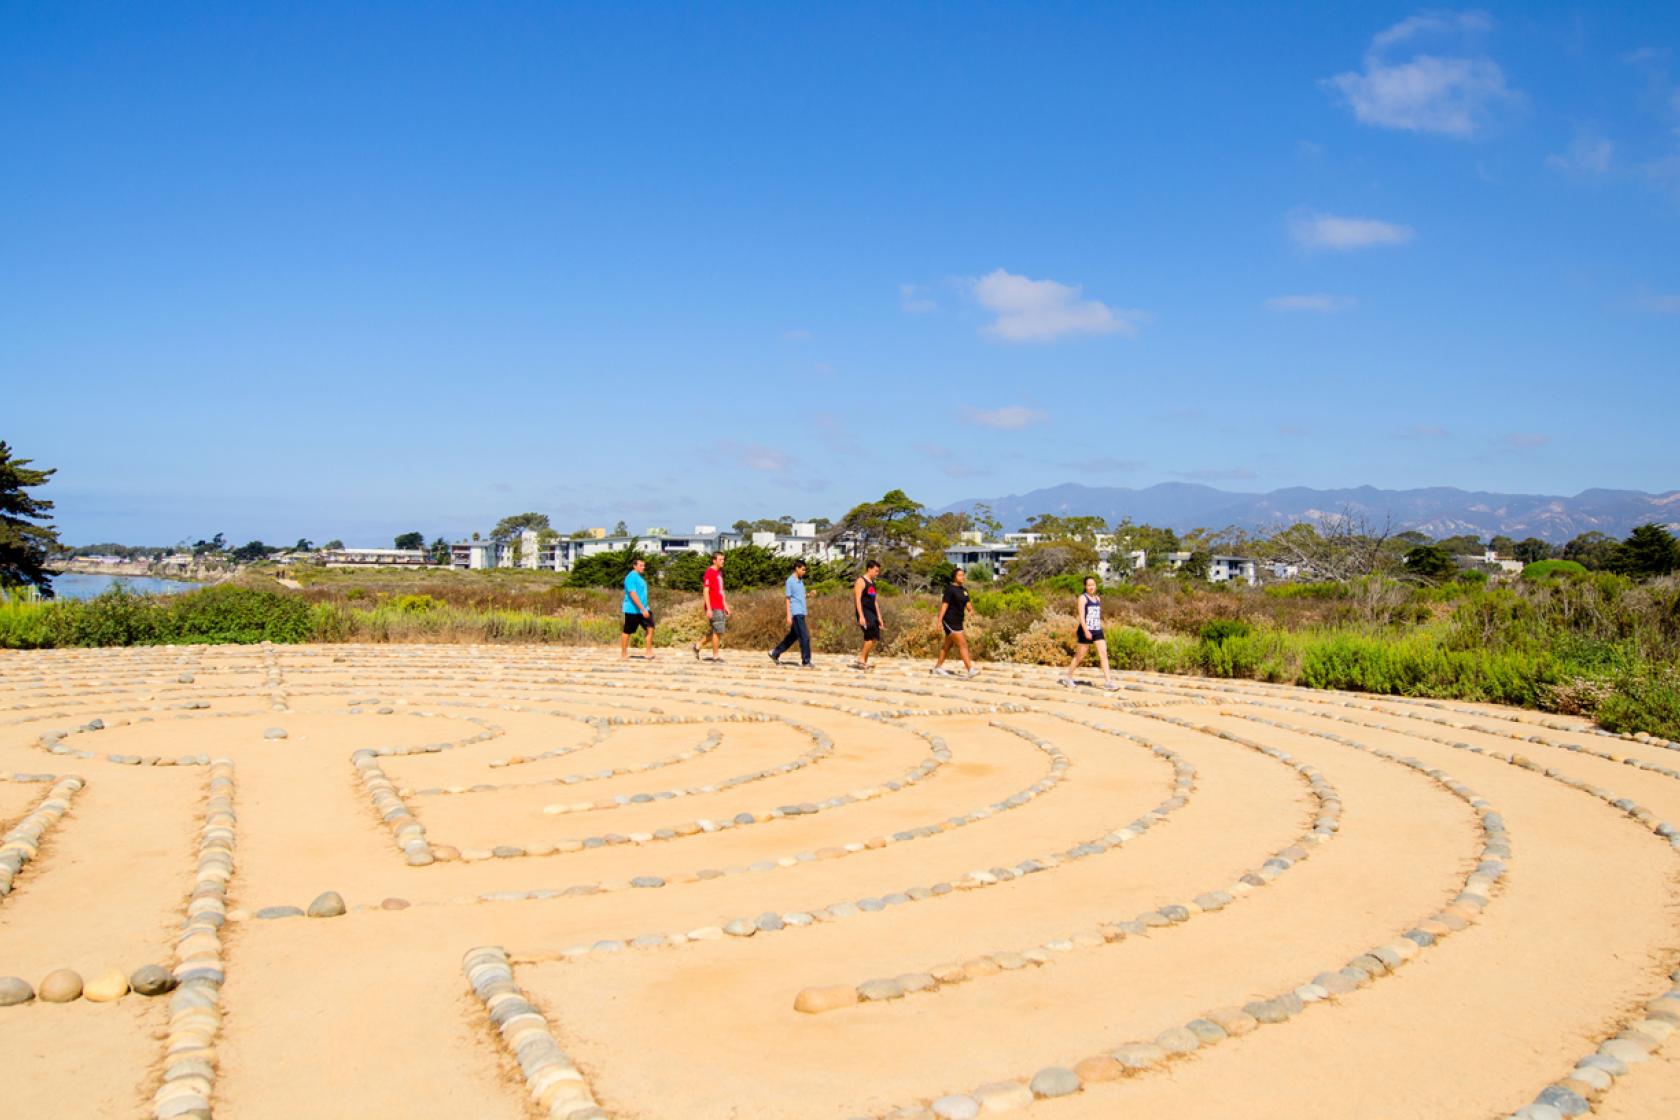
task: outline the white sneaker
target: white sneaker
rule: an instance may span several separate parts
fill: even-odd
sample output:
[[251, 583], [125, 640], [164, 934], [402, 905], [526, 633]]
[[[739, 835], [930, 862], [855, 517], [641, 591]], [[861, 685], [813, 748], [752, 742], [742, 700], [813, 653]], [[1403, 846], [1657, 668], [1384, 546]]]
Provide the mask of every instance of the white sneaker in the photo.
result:
[[962, 674], [966, 679], [973, 679], [979, 675], [980, 670], [977, 667], [969, 669], [966, 673]]
[[934, 675], [949, 676], [953, 675], [951, 671], [940, 665], [930, 669], [930, 674]]
[[1058, 682], [1062, 687], [1073, 688], [1077, 687], [1077, 683], [1072, 677], [1063, 677]]

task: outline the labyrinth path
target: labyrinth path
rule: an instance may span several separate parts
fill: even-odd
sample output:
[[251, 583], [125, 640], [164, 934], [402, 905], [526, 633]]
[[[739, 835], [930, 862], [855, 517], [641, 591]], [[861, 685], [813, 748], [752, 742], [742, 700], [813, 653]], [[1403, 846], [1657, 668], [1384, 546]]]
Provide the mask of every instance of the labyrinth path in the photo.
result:
[[1133, 673], [1118, 692], [1057, 688], [1055, 670], [990, 665], [974, 680], [929, 675], [925, 663], [800, 671], [743, 651], [719, 666], [672, 654], [622, 662], [610, 651], [435, 646], [263, 647], [0, 653], [0, 1116], [135, 1117], [661, 1120], [893, 1117], [1526, 1118], [1680, 1117], [1680, 834], [1680, 746], [1601, 734], [1582, 721], [1491, 707]]

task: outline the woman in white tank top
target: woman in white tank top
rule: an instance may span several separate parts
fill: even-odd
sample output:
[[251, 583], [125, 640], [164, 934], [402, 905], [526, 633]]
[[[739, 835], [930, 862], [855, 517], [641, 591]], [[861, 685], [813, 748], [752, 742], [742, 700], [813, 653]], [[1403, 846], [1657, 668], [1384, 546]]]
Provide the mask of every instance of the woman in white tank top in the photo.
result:
[[1092, 645], [1096, 647], [1104, 677], [1104, 688], [1111, 691], [1118, 689], [1111, 672], [1102, 621], [1102, 606], [1095, 577], [1087, 576], [1084, 582], [1084, 590], [1077, 600], [1075, 614], [1078, 621], [1075, 636], [1076, 652], [1072, 662], [1060, 683], [1070, 688], [1077, 684], [1074, 675]]

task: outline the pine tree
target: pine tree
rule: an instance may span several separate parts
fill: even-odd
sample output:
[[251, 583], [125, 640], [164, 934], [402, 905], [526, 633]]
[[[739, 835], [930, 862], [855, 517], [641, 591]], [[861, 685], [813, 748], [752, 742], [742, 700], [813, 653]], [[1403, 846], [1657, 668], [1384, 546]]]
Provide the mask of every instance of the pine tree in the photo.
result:
[[46, 519], [54, 502], [32, 497], [27, 490], [46, 484], [55, 471], [29, 469], [33, 460], [14, 458], [8, 444], [0, 440], [0, 586], [9, 587], [29, 585], [51, 595], [51, 577], [44, 567], [49, 551], [59, 545], [55, 526], [35, 523]]

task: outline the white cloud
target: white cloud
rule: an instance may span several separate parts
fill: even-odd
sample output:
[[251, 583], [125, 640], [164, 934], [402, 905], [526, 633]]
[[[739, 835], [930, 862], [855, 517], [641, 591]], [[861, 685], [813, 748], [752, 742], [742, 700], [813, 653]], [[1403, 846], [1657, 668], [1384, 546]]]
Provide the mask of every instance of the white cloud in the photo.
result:
[[1019, 405], [1010, 405], [991, 409], [980, 409], [966, 408], [962, 410], [963, 420], [974, 425], [999, 430], [1018, 430], [1048, 421], [1048, 413]]
[[1613, 152], [1613, 142], [1586, 129], [1579, 129], [1566, 153], [1548, 155], [1546, 162], [1547, 166], [1560, 171], [1581, 174], [1604, 174], [1610, 169]]
[[1354, 298], [1324, 294], [1301, 294], [1273, 297], [1265, 300], [1265, 307], [1269, 310], [1277, 312], [1300, 312], [1333, 313], [1348, 309], [1355, 306], [1357, 302]]
[[928, 294], [926, 289], [914, 284], [899, 284], [899, 298], [901, 309], [907, 314], [927, 314], [937, 309], [937, 304]]
[[1492, 20], [1482, 12], [1429, 13], [1412, 16], [1374, 36], [1365, 55], [1363, 70], [1343, 72], [1323, 82], [1343, 96], [1360, 122], [1387, 128], [1467, 138], [1475, 134], [1495, 108], [1518, 97], [1507, 87], [1502, 69], [1484, 56], [1415, 54], [1407, 61], [1390, 61], [1389, 51], [1419, 38], [1464, 37], [1491, 29]]
[[1000, 269], [972, 281], [972, 293], [979, 304], [997, 317], [983, 329], [983, 333], [1009, 342], [1048, 342], [1067, 335], [1116, 333], [1135, 336], [1139, 323], [1147, 320], [1148, 314], [1137, 309], [1114, 309], [1099, 301], [1081, 299], [1082, 287], [1049, 280], [1035, 280]]
[[718, 446], [724, 456], [740, 465], [756, 471], [779, 474], [788, 470], [793, 464], [793, 458], [784, 452], [758, 443], [741, 443], [726, 441]]
[[1310, 213], [1296, 215], [1290, 219], [1290, 230], [1295, 242], [1307, 248], [1343, 251], [1376, 246], [1405, 244], [1414, 238], [1416, 232], [1410, 227], [1373, 219], [1345, 217], [1323, 214]]

